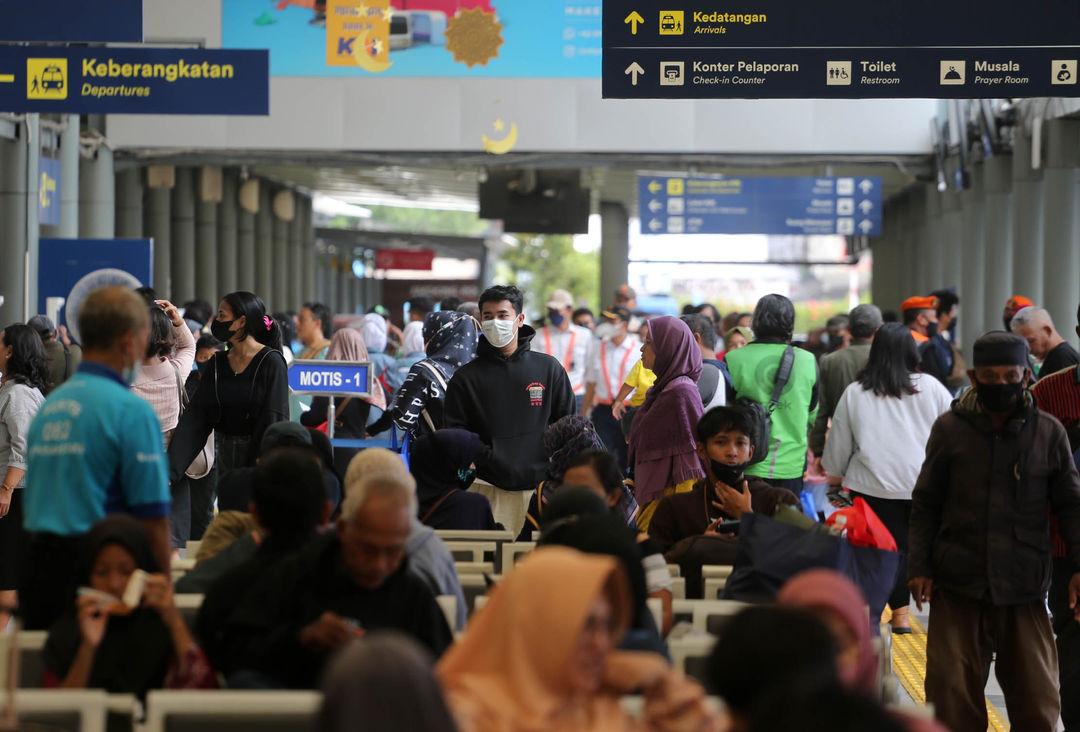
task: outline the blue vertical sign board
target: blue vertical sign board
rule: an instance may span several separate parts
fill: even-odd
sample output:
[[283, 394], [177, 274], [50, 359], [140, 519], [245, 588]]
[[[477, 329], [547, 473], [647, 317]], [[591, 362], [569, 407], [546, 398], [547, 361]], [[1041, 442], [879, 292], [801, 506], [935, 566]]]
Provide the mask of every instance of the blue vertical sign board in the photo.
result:
[[38, 213], [39, 225], [59, 226], [61, 220], [60, 211], [61, 190], [60, 185], [62, 164], [57, 159], [42, 157], [39, 160], [39, 206]]
[[143, 41], [143, 0], [38, 0], [0, 0], [0, 42], [96, 43], [125, 42], [139, 43]]
[[639, 182], [639, 214], [642, 234], [762, 234], [787, 235], [880, 235], [882, 228], [882, 186], [880, 177], [792, 177], [702, 178], [640, 177]]
[[308, 394], [326, 396], [369, 396], [372, 388], [372, 371], [370, 362], [351, 362], [320, 360], [294, 360], [287, 370], [289, 389], [295, 394]]
[[50, 297], [68, 298], [77, 282], [86, 275], [99, 270], [120, 270], [131, 275], [142, 284], [152, 285], [152, 239], [82, 239], [40, 238], [39, 243], [38, 293], [37, 313], [46, 313], [46, 299]]

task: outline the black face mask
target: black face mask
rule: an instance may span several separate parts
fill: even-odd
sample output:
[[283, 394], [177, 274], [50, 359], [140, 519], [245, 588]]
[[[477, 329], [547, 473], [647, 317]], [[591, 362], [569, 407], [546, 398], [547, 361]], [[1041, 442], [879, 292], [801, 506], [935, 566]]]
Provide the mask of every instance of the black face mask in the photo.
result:
[[231, 328], [236, 320], [226, 321], [221, 321], [215, 320], [211, 326], [211, 334], [218, 340], [224, 343], [229, 342], [233, 334]]
[[988, 411], [1002, 414], [1011, 413], [1019, 404], [1025, 386], [1021, 383], [1013, 384], [984, 384], [976, 381], [976, 390], [981, 405]]
[[927, 324], [927, 331], [926, 335], [931, 338], [937, 335], [938, 331], [938, 324], [935, 322]]
[[736, 465], [730, 465], [713, 460], [710, 460], [710, 467], [715, 478], [721, 482], [737, 490], [741, 491], [742, 485], [743, 474], [749, 463], [745, 463]]

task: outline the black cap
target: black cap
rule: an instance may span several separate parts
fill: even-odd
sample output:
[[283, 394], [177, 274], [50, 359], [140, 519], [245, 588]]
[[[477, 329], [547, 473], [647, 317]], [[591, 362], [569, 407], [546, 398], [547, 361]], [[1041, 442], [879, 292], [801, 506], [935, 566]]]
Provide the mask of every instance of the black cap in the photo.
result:
[[1026, 340], [1018, 335], [1001, 331], [990, 331], [975, 341], [973, 348], [973, 360], [974, 366], [1015, 366], [1028, 367], [1029, 348]]
[[33, 329], [42, 337], [52, 337], [57, 329], [51, 319], [44, 315], [34, 315], [26, 324]]
[[629, 322], [632, 317], [631, 311], [626, 307], [619, 305], [615, 305], [606, 310], [601, 313], [602, 317], [613, 320], [621, 320], [624, 322]]

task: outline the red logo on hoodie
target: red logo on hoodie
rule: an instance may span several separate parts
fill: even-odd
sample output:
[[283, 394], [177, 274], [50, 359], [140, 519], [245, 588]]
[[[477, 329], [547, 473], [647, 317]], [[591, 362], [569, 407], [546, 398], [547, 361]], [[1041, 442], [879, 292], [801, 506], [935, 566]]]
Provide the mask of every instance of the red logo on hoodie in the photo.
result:
[[528, 385], [527, 390], [529, 394], [530, 402], [531, 406], [543, 406], [543, 398], [546, 387], [538, 382], [535, 382]]

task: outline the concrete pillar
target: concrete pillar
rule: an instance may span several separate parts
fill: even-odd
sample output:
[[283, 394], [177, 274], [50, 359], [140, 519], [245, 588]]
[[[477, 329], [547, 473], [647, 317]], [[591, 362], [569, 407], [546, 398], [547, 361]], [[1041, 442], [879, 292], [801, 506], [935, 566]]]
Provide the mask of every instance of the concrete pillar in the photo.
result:
[[302, 206], [300, 210], [302, 215], [301, 226], [302, 285], [300, 302], [319, 296], [316, 281], [316, 257], [313, 221], [312, 197], [304, 197]]
[[324, 303], [333, 310], [337, 309], [338, 301], [339, 282], [338, 273], [338, 260], [336, 254], [328, 253], [324, 258], [324, 277], [326, 282]]
[[[984, 301], [985, 282], [984, 278], [988, 268], [993, 267], [992, 263], [986, 261], [984, 249], [985, 229], [984, 219], [985, 203], [985, 166], [981, 162], [971, 167], [971, 186], [960, 194], [962, 210], [963, 231], [961, 244], [962, 248], [963, 266], [958, 284], [958, 293], [961, 303], [960, 307], [970, 306], [973, 311]], [[966, 352], [970, 352], [970, 348], [982, 331], [977, 318], [963, 318], [959, 319], [957, 335], [959, 339], [957, 345]]]
[[115, 178], [112, 151], [103, 145], [98, 148], [94, 159], [82, 159], [79, 171], [79, 236], [85, 238], [97, 238], [110, 239], [115, 237]]
[[79, 115], [63, 115], [62, 119], [65, 125], [60, 138], [59, 158], [61, 163], [60, 194], [60, 222], [58, 236], [62, 238], [77, 238], [79, 230], [79, 215], [80, 121]]
[[236, 290], [255, 292], [257, 288], [256, 241], [256, 214], [238, 207], [237, 216], [237, 253]]
[[600, 307], [604, 308], [611, 304], [616, 289], [621, 285], [628, 282], [629, 232], [629, 215], [624, 205], [617, 202], [600, 202], [601, 228], [601, 257]]
[[346, 255], [339, 253], [337, 257], [338, 295], [335, 308], [335, 312], [344, 313], [350, 311], [353, 297], [352, 284], [353, 276], [351, 270], [351, 263]]
[[[1032, 169], [1032, 152], [1031, 137], [1025, 136], [1019, 128], [1014, 138], [1013, 171], [1013, 278], [1011, 295], [1023, 295], [1040, 304], [1043, 300], [1044, 231], [1043, 198], [1044, 185], [1042, 168]], [[1005, 304], [1003, 300], [998, 307], [999, 320]]]
[[225, 168], [222, 177], [222, 202], [218, 205], [217, 258], [217, 290], [216, 297], [238, 290], [238, 204], [237, 199], [238, 173], [235, 169]]
[[1044, 286], [1042, 304], [1049, 312], [1059, 331], [1068, 341], [1075, 343], [1072, 333], [1076, 324], [1077, 307], [1080, 302], [1080, 120], [1068, 119], [1057, 119], [1046, 122], [1047, 139], [1043, 197], [1045, 202], [1043, 211], [1045, 242]]
[[171, 228], [171, 189], [163, 187], [147, 187], [144, 196], [144, 215], [145, 235], [153, 239], [153, 276], [152, 285], [158, 293], [166, 297], [172, 297]]
[[1013, 218], [1014, 214], [1013, 185], [1013, 157], [1009, 155], [998, 155], [986, 160], [984, 186], [986, 201], [984, 212], [985, 229], [984, 236], [984, 301], [980, 310], [975, 311], [975, 305], [969, 301], [964, 305], [961, 320], [974, 318], [980, 332], [1000, 328], [1002, 324], [1002, 311], [1005, 301], [1012, 295], [1013, 269]]
[[933, 185], [923, 184], [921, 205], [916, 208], [916, 221], [922, 221], [919, 231], [920, 246], [916, 253], [916, 266], [911, 270], [913, 275], [909, 281], [908, 291], [904, 294], [904, 298], [916, 295], [925, 295], [937, 288], [942, 287], [946, 277], [946, 239], [944, 230], [945, 204], [944, 194], [939, 193]]
[[142, 168], [132, 167], [117, 173], [115, 198], [116, 206], [116, 238], [142, 238], [144, 234]]
[[[23, 310], [28, 316], [34, 314], [39, 309], [38, 296], [39, 250], [39, 230], [40, 148], [40, 113], [28, 113], [25, 122], [27, 133], [26, 139], [29, 143], [26, 161], [27, 196], [24, 204], [26, 208], [26, 255], [23, 272], [25, 287]], [[110, 198], [113, 191], [110, 186]]]
[[892, 197], [884, 207], [883, 236], [873, 242], [874, 271], [873, 276], [873, 302], [883, 310], [898, 311], [899, 304], [904, 298], [911, 278], [910, 269], [915, 260], [910, 257], [911, 247], [918, 237], [918, 232], [913, 230], [912, 211], [915, 201], [922, 197], [921, 189], [909, 187]]
[[196, 291], [195, 200], [195, 183], [194, 172], [191, 167], [177, 167], [175, 171], [175, 183], [171, 193], [171, 245], [172, 285], [169, 298], [175, 303], [182, 303], [195, 298]]
[[273, 288], [274, 295], [272, 299], [273, 305], [270, 305], [271, 300], [266, 300], [268, 306], [276, 311], [290, 309], [292, 300], [289, 296], [291, 273], [289, 243], [289, 237], [290, 223], [281, 219], [275, 213], [273, 217], [272, 240], [272, 254], [274, 283]]
[[195, 286], [196, 296], [209, 302], [214, 302], [228, 291], [221, 291], [218, 284], [218, 228], [217, 203], [212, 201], [204, 201], [201, 191], [196, 206], [196, 229], [195, 234], [196, 256], [196, 277]]
[[303, 264], [306, 239], [304, 235], [304, 224], [305, 220], [304, 209], [308, 197], [295, 193], [295, 208], [294, 217], [289, 226], [288, 239], [289, 260], [288, 295], [288, 308], [293, 309], [299, 309], [300, 305], [306, 301], [304, 290], [304, 277]]
[[941, 261], [940, 277], [934, 277], [921, 284], [920, 294], [926, 294], [930, 291], [953, 286], [959, 287], [963, 264], [962, 250], [963, 228], [960, 193], [950, 190], [940, 195], [942, 208], [941, 212], [940, 239], [937, 243], [939, 253], [937, 259]]
[[259, 190], [259, 209], [255, 217], [255, 279], [256, 287], [255, 292], [268, 304], [274, 302], [273, 279], [273, 228], [272, 193], [268, 184], [264, 181], [260, 181]]
[[0, 293], [5, 299], [0, 311], [0, 322], [6, 324], [26, 321], [30, 314], [25, 311], [26, 288], [25, 275], [27, 222], [27, 161], [28, 147], [26, 143], [25, 126], [19, 123], [19, 139], [9, 141], [0, 139], [0, 260], [3, 264], [0, 268]]

